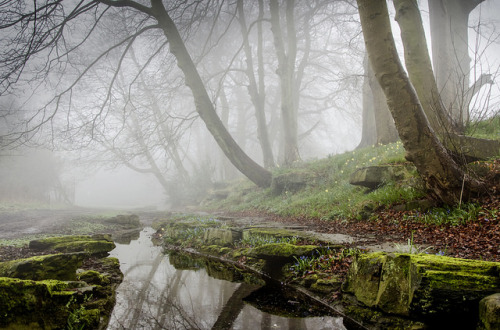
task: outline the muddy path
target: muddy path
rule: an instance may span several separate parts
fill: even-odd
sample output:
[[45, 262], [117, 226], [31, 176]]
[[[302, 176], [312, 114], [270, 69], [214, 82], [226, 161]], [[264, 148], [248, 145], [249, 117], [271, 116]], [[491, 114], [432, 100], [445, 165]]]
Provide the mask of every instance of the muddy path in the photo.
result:
[[0, 211], [0, 239], [12, 239], [21, 238], [28, 235], [49, 234], [62, 234], [71, 233], [71, 226], [79, 221], [89, 221], [98, 220], [111, 215], [135, 213], [139, 215], [141, 222], [145, 225], [149, 225], [159, 216], [159, 212], [137, 212], [114, 210], [93, 209], [83, 208], [66, 208], [64, 209], [36, 209], [13, 211]]

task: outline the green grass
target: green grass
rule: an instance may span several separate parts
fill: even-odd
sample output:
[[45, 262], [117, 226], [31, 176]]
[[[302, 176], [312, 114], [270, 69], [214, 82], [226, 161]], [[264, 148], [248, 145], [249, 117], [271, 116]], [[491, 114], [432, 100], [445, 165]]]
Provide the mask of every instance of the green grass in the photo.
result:
[[[423, 195], [423, 191], [416, 187], [414, 180], [389, 184], [372, 192], [368, 192], [365, 188], [353, 186], [349, 182], [350, 174], [359, 168], [368, 166], [391, 163], [405, 163], [404, 150], [400, 141], [389, 145], [377, 147], [370, 147], [325, 158], [325, 159], [297, 164], [292, 168], [277, 168], [272, 175], [285, 174], [291, 172], [307, 172], [313, 178], [306, 188], [295, 192], [286, 191], [282, 194], [277, 196], [273, 195], [270, 189], [257, 189], [250, 183], [240, 182], [233, 186], [233, 191], [225, 200], [208, 205], [210, 209], [220, 208], [232, 211], [257, 210], [282, 216], [333, 219], [347, 219], [359, 216], [362, 209], [367, 207], [374, 208], [384, 205], [401, 202], [418, 198]], [[414, 173], [409, 173], [410, 178]]]
[[[389, 183], [371, 192], [364, 188], [349, 184], [349, 177], [356, 169], [368, 166], [386, 164], [403, 164], [408, 163], [404, 157], [405, 151], [400, 141], [388, 145], [364, 148], [314, 161], [298, 163], [289, 168], [277, 168], [273, 170], [273, 176], [288, 174], [307, 175], [310, 179], [307, 183], [307, 187], [297, 191], [285, 191], [279, 195], [272, 194], [271, 189], [259, 189], [247, 180], [241, 180], [231, 185], [231, 192], [227, 199], [208, 204], [208, 210], [222, 209], [228, 211], [258, 211], [288, 217], [302, 217], [329, 220], [345, 220], [368, 217], [371, 211], [397, 204], [404, 204], [420, 199], [426, 195], [415, 169], [405, 170], [404, 179]], [[461, 208], [452, 208], [445, 210], [435, 209], [419, 220], [429, 223], [440, 223], [457, 224], [469, 221], [467, 214], [471, 213], [473, 218], [474, 209], [463, 204]], [[480, 122], [472, 123], [469, 128], [468, 135], [491, 139], [500, 139], [500, 116], [496, 116]]]
[[500, 140], [500, 114], [497, 115], [487, 119], [477, 122], [472, 122], [467, 129], [467, 134], [478, 138], [493, 139]]

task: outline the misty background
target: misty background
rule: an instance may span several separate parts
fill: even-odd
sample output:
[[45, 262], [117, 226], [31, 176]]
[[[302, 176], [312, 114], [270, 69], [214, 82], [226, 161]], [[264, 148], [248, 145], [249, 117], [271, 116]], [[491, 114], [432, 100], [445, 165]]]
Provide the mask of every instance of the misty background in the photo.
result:
[[[148, 30], [147, 18], [131, 11], [98, 9], [76, 22], [69, 22], [64, 32], [65, 46], [73, 51], [61, 55], [50, 49], [43, 50], [28, 62], [23, 74], [18, 77], [15, 88], [1, 94], [0, 196], [2, 200], [43, 202], [53, 205], [68, 204], [87, 207], [164, 209], [199, 203], [208, 190], [217, 188], [225, 181], [239, 180], [243, 177], [227, 160], [196, 111], [192, 95], [162, 33], [154, 29]], [[294, 166], [286, 163], [284, 133], [280, 109], [282, 105], [279, 56], [270, 22], [270, 10], [267, 1], [260, 9], [257, 1], [242, 2], [242, 12], [235, 2], [207, 1], [205, 5], [178, 8], [173, 1], [170, 10], [221, 120], [241, 148], [259, 164], [265, 165], [254, 97], [261, 100], [272, 153], [272, 161], [275, 166]], [[295, 94], [297, 107], [298, 162], [321, 158], [355, 149], [360, 144], [362, 133], [364, 63], [365, 51], [357, 10], [352, 1], [296, 1], [293, 22], [296, 33], [296, 79], [300, 81]], [[487, 0], [474, 9], [469, 19], [469, 48], [474, 78], [488, 72], [497, 78], [500, 63], [500, 34], [497, 30], [500, 5], [499, 1]], [[497, 113], [500, 91], [497, 84], [492, 84], [476, 95], [471, 105], [471, 120], [486, 118]], [[287, 47], [291, 43], [288, 17], [282, 7], [282, 32]], [[429, 45], [431, 40], [427, 2], [422, 0], [420, 4]], [[399, 29], [395, 21], [393, 27], [394, 37], [399, 38]], [[252, 91], [252, 78], [257, 89]], [[100, 17], [97, 23], [91, 20]]]

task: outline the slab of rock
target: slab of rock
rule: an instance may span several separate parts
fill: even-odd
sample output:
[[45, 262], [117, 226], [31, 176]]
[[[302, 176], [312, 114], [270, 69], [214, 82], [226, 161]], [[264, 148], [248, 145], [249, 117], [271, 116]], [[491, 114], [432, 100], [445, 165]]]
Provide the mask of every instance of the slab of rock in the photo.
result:
[[295, 171], [293, 172], [273, 176], [271, 184], [271, 190], [273, 194], [278, 195], [287, 192], [295, 192], [302, 189], [306, 187], [308, 183], [312, 182], [315, 178], [310, 174], [312, 173]]
[[0, 277], [0, 309], [1, 313], [0, 322], [0, 328], [17, 329], [42, 329], [39, 322], [43, 320], [43, 328], [48, 329], [64, 328], [66, 326], [69, 310], [65, 307], [76, 292], [74, 291], [66, 291], [72, 286], [65, 282], [53, 280], [40, 281], [24, 280], [13, 278]]
[[500, 329], [500, 293], [497, 293], [486, 297], [481, 300], [479, 306], [479, 313], [480, 323], [478, 328], [487, 330]]
[[126, 227], [127, 228], [136, 228], [141, 226], [140, 220], [138, 215], [134, 214], [131, 214], [127, 215], [118, 215], [114, 217], [110, 218], [105, 221], [108, 223], [115, 224]]
[[375, 189], [381, 186], [390, 181], [396, 181], [403, 180], [405, 177], [413, 168], [411, 165], [403, 164], [405, 165], [386, 165], [372, 166], [360, 168], [351, 174], [349, 181], [350, 184], [355, 185], [366, 187], [370, 189]]
[[233, 244], [237, 241], [242, 239], [242, 232], [234, 229], [209, 228], [204, 231], [204, 241], [209, 245], [213, 244], [223, 246], [228, 246]]
[[287, 243], [272, 243], [259, 246], [254, 248], [249, 251], [249, 256], [254, 257], [261, 259], [267, 260], [280, 259], [290, 259], [294, 257], [308, 256], [318, 249], [318, 246], [314, 245], [295, 245]]
[[425, 320], [432, 324], [436, 322], [448, 322], [452, 329], [452, 324], [475, 326], [477, 322], [479, 301], [484, 297], [493, 293], [500, 292], [500, 263], [460, 259], [430, 255], [372, 253], [358, 255], [352, 264], [343, 289], [346, 293], [351, 293], [362, 303], [367, 306], [379, 309], [390, 314], [397, 314]]
[[86, 235], [74, 235], [72, 236], [53, 237], [30, 241], [29, 248], [38, 251], [55, 251], [67, 253], [70, 252], [86, 252], [90, 254], [104, 254], [114, 249], [116, 246], [109, 235], [94, 235], [90, 236]]
[[40, 256], [3, 262], [0, 263], [0, 277], [9, 277], [30, 280], [46, 280], [50, 279], [61, 280], [67, 280], [72, 281], [76, 280], [76, 270], [81, 267], [83, 260], [89, 256], [85, 253], [69, 253], [65, 254], [57, 254]]

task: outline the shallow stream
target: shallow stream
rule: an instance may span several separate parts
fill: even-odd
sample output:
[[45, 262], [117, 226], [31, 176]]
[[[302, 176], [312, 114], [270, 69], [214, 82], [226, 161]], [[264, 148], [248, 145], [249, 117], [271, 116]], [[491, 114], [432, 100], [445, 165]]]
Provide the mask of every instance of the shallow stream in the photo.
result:
[[[240, 283], [217, 279], [209, 276], [205, 268], [176, 269], [171, 263], [169, 256], [163, 253], [162, 248], [154, 245], [151, 240], [152, 228], [146, 228], [141, 233], [139, 238], [127, 244], [117, 244], [110, 256], [119, 258], [124, 278], [117, 291], [117, 301], [107, 329], [346, 329], [342, 318], [333, 316], [331, 312], [324, 311], [297, 293], [283, 295], [282, 288], [251, 284], [252, 280]], [[261, 279], [255, 279], [254, 283], [262, 283]]]

